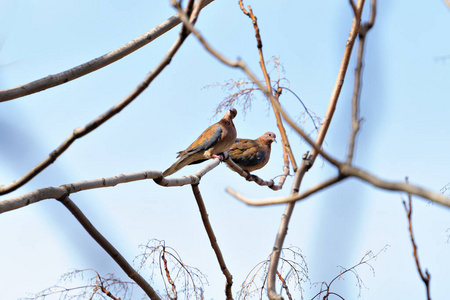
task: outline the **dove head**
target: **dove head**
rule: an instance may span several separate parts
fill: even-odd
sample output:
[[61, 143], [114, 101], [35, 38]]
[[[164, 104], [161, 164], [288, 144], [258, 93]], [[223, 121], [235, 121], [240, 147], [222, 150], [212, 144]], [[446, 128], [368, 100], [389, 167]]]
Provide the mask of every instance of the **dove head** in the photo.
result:
[[269, 145], [273, 142], [276, 142], [276, 137], [275, 133], [271, 132], [267, 132], [262, 136], [260, 138], [264, 143]]
[[225, 113], [224, 119], [227, 119], [225, 120], [230, 121], [235, 118], [237, 114], [237, 110], [234, 108], [233, 108], [229, 110]]

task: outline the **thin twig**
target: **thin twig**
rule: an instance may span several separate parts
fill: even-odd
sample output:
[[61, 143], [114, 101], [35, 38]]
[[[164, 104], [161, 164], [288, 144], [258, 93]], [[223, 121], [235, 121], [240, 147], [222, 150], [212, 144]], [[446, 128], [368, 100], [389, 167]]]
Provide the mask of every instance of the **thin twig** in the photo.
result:
[[288, 286], [285, 280], [277, 270], [277, 275], [280, 280], [282, 283], [282, 287], [284, 288], [289, 299], [292, 300], [292, 295], [290, 294]]
[[[161, 36], [182, 22], [178, 13], [144, 34], [122, 46], [110, 52], [92, 60], [65, 71], [45, 77], [35, 81], [15, 87], [3, 90], [0, 90], [0, 102], [6, 101], [32, 94], [46, 89], [60, 85], [100, 69], [130, 54], [153, 41], [160, 36]], [[209, 4], [215, 0], [205, 0], [200, 9]]]
[[[164, 269], [166, 274], [167, 279], [172, 288], [172, 292], [174, 293], [174, 299], [177, 299], [177, 292], [175, 284], [171, 277], [168, 267], [166, 258], [165, 257], [165, 246], [163, 245], [161, 253], [161, 257], [163, 261], [164, 265]], [[172, 299], [170, 296], [170, 295], [168, 296]]]
[[221, 269], [226, 279], [225, 292], [227, 300], [233, 300], [231, 287], [233, 283], [231, 274], [226, 266], [224, 259], [218, 244], [216, 238], [209, 220], [207, 211], [199, 189], [198, 184], [191, 184], [194, 196], [197, 202], [202, 219], [203, 223], [212, 247], [215, 253]]
[[[417, 247], [417, 245], [415, 241], [412, 226], [412, 195], [408, 193], [408, 204], [403, 199], [403, 203], [408, 221], [408, 225], [410, 236], [411, 241], [413, 249], [413, 254], [418, 272], [425, 286], [426, 290], [427, 300], [431, 300], [430, 293], [430, 287], [429, 285], [431, 276], [430, 275], [428, 271], [429, 270], [425, 270], [425, 274], [424, 274], [420, 265]], [[406, 184], [408, 184], [408, 179], [406, 179]]]
[[293, 94], [299, 101], [303, 107], [305, 111], [310, 118], [313, 123], [314, 126], [316, 130], [319, 130], [318, 126], [316, 124], [314, 119], [309, 110], [301, 99], [292, 89], [282, 86], [279, 87], [283, 90], [286, 90]]
[[115, 248], [92, 224], [89, 220], [75, 204], [71, 200], [68, 196], [63, 196], [62, 198], [58, 199], [74, 216], [83, 227], [89, 234], [110, 256], [121, 268], [132, 280], [136, 282], [149, 297], [153, 300], [161, 300], [161, 299], [150, 285], [141, 275], [137, 273], [121, 254]]
[[[188, 32], [183, 28], [177, 39], [163, 59], [154, 70], [150, 72], [138, 86], [126, 97], [107, 111], [83, 127], [76, 128], [68, 138], [46, 158], [20, 178], [12, 182], [12, 183], [0, 186], [0, 195], [4, 195], [13, 191], [25, 184], [50, 165], [66, 150], [67, 150], [74, 141], [88, 134], [100, 126], [108, 120], [117, 114], [141, 94], [150, 84], [165, 68], [171, 61], [173, 57], [181, 46], [189, 33], [185, 33]], [[197, 16], [191, 16], [195, 20]]]

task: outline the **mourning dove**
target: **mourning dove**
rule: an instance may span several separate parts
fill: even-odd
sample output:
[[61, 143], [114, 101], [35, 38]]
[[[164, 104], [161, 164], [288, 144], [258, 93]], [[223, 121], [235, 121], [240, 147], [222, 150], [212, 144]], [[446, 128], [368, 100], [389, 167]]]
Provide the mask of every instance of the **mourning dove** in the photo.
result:
[[230, 149], [228, 153], [230, 158], [244, 170], [250, 173], [252, 171], [260, 169], [266, 165], [270, 158], [271, 148], [271, 144], [275, 141], [276, 135], [272, 132], [266, 132], [265, 134], [255, 140], [249, 139], [237, 139]]
[[234, 125], [232, 121], [237, 114], [237, 110], [233, 108], [226, 112], [223, 118], [218, 122], [212, 125], [205, 130], [186, 150], [178, 152], [177, 158], [179, 158], [172, 166], [163, 172], [163, 177], [173, 174], [182, 168], [187, 165], [199, 163], [211, 158], [223, 158], [218, 155], [228, 150], [233, 144], [237, 137], [237, 133]]

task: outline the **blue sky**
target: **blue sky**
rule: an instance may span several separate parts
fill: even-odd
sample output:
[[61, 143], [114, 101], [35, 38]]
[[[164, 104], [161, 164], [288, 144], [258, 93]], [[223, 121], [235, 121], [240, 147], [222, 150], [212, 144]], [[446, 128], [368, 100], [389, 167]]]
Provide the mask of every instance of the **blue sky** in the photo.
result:
[[[450, 11], [443, 1], [403, 1], [379, 1], [375, 26], [367, 37], [361, 104], [362, 128], [358, 137], [355, 164], [385, 179], [400, 181], [408, 175], [410, 182], [438, 191], [450, 181], [448, 157], [449, 142], [448, 127], [450, 84]], [[206, 53], [193, 37], [189, 37], [170, 64], [142, 95], [118, 115], [96, 130], [73, 144], [56, 162], [25, 186], [0, 200], [23, 194], [37, 188], [146, 170], [164, 170], [175, 161], [176, 152], [185, 148], [206, 128], [222, 116], [213, 116], [217, 105], [228, 94], [219, 88], [204, 88], [209, 85], [245, 77], [237, 70], [228, 68]], [[284, 246], [294, 245], [301, 248], [308, 264], [311, 283], [330, 280], [339, 273], [338, 264], [348, 268], [358, 262], [367, 251], [377, 252], [389, 245], [372, 264], [375, 275], [365, 266], [357, 270], [367, 286], [361, 290], [362, 299], [425, 299], [424, 287], [415, 269], [401, 194], [377, 190], [357, 180], [350, 179], [297, 204]], [[168, 1], [44, 1], [4, 0], [0, 6], [0, 89], [6, 89], [71, 68], [117, 48], [154, 27], [175, 13]], [[0, 184], [8, 183], [18, 178], [48, 155], [77, 127], [85, 125], [127, 95], [162, 58], [178, 34], [178, 27], [150, 44], [110, 66], [58, 87], [0, 104]], [[78, 193], [72, 197], [93, 223], [130, 262], [139, 254], [138, 246], [153, 238], [163, 239], [179, 253], [187, 264], [197, 267], [208, 276], [205, 299], [223, 299], [224, 280], [205, 233], [190, 187], [164, 188], [149, 180]], [[352, 11], [347, 1], [280, 1], [269, 6], [267, 2], [249, 2], [258, 18], [266, 60], [277, 55], [283, 65], [290, 86], [317, 116], [323, 117], [334, 84], [351, 23]], [[0, 288], [2, 299], [16, 299], [53, 285], [62, 274], [72, 269], [95, 268], [104, 274], [112, 272], [126, 280], [125, 275], [57, 201], [47, 200], [0, 216], [2, 243], [0, 250]], [[284, 206], [249, 208], [223, 191], [228, 186], [256, 199], [288, 195], [292, 179], [288, 179], [283, 190], [276, 192], [247, 182], [221, 164], [203, 178], [200, 186], [217, 238], [234, 281], [233, 291], [237, 292], [249, 269], [270, 254]], [[448, 237], [449, 210], [414, 197], [413, 223], [422, 266], [431, 272], [431, 294], [434, 299], [443, 299], [450, 293], [447, 270], [450, 265]], [[254, 33], [249, 19], [241, 13], [236, 2], [217, 0], [202, 11], [197, 26], [214, 47], [231, 59], [241, 58], [260, 76]], [[324, 145], [325, 150], [341, 160], [345, 158], [350, 130], [351, 99], [355, 59], [353, 55], [338, 106]], [[235, 124], [240, 137], [255, 138], [267, 131], [276, 131], [276, 124], [265, 99], [259, 95], [245, 114], [239, 106]], [[336, 174], [335, 169], [320, 159], [306, 175], [302, 188], [307, 188]], [[264, 169], [254, 172], [265, 179], [282, 174], [282, 151], [279, 143], [274, 145], [271, 161]], [[336, 283], [336, 290], [349, 300], [357, 297], [356, 279], [349, 276]], [[302, 118], [303, 109], [296, 98], [285, 91], [280, 101], [293, 118]], [[298, 162], [309, 147], [287, 128]], [[179, 172], [180, 176], [195, 173], [200, 166], [190, 166]], [[310, 299], [318, 289], [304, 285], [306, 299]], [[306, 120], [306, 129], [312, 133], [312, 123]], [[157, 279], [154, 287], [162, 289]]]

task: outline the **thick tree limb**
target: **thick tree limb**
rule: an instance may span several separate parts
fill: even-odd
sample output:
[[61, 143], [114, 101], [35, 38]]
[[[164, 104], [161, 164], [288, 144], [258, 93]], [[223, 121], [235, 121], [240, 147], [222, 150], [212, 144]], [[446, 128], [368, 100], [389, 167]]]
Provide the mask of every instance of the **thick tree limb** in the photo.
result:
[[[144, 79], [131, 93], [118, 103], [107, 111], [83, 127], [76, 128], [68, 138], [46, 158], [20, 178], [8, 184], [0, 186], [0, 195], [3, 195], [13, 191], [25, 184], [46, 168], [56, 160], [64, 151], [68, 149], [75, 140], [88, 134], [100, 126], [108, 120], [117, 114], [141, 94], [150, 84], [165, 68], [171, 61], [173, 57], [179, 49], [189, 34], [183, 25], [183, 27], [180, 34], [166, 55], [156, 68], [147, 75]], [[192, 20], [196, 20], [198, 15], [192, 15]], [[194, 12], [199, 13], [199, 8]]]
[[[32, 94], [49, 88], [60, 85], [95, 71], [104, 67], [130, 54], [153, 41], [160, 36], [172, 29], [182, 22], [181, 21], [178, 13], [149, 31], [124, 45], [106, 54], [68, 70], [42, 78], [38, 80], [12, 88], [3, 90], [0, 91], [0, 102], [6, 101]], [[215, 0], [205, 0], [201, 8], [202, 8]]]
[[227, 300], [233, 300], [231, 287], [233, 283], [231, 274], [227, 268], [216, 238], [209, 220], [207, 211], [199, 189], [197, 184], [191, 184], [194, 196], [196, 200], [201, 214], [202, 220], [212, 247], [215, 253], [221, 269], [223, 273], [226, 278], [225, 292]]
[[140, 274], [135, 271], [132, 267], [126, 260], [117, 250], [92, 224], [88, 219], [76, 205], [71, 200], [68, 196], [64, 196], [58, 200], [70, 211], [83, 227], [89, 234], [110, 256], [121, 268], [132, 280], [136, 282], [149, 297], [153, 300], [161, 300], [161, 299], [150, 285]]
[[122, 174], [107, 178], [101, 178], [77, 182], [63, 185], [59, 187], [50, 187], [39, 189], [17, 197], [0, 201], [0, 214], [9, 211], [21, 208], [40, 201], [48, 199], [58, 199], [66, 195], [68, 195], [82, 191], [92, 189], [116, 186], [118, 184], [149, 179], [153, 179], [157, 184], [168, 187], [175, 186], [181, 186], [191, 184], [198, 184], [202, 176], [219, 165], [220, 161], [219, 159], [215, 159], [210, 163], [208, 164], [196, 173], [194, 175], [184, 176], [180, 178], [164, 178], [161, 171], [145, 171], [127, 174]]

